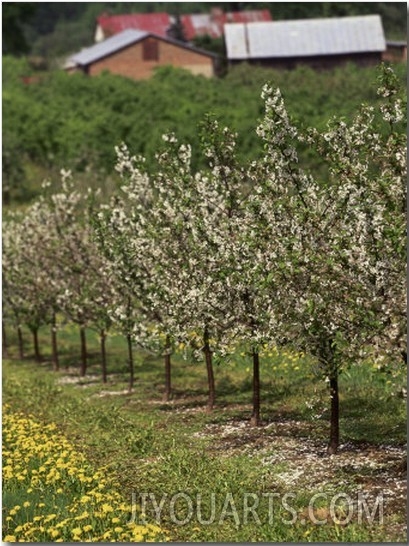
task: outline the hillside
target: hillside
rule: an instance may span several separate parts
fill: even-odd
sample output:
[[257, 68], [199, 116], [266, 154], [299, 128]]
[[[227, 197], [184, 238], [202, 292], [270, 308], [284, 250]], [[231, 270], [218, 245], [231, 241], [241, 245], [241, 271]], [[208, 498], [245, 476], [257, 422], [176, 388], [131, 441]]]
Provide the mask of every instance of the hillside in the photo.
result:
[[[203, 158], [200, 152], [200, 125], [208, 113], [238, 132], [240, 153], [243, 160], [257, 157], [261, 151], [255, 130], [262, 113], [261, 88], [267, 80], [281, 89], [289, 111], [294, 118], [306, 126], [323, 127], [333, 115], [349, 117], [363, 102], [374, 104], [377, 100], [376, 92], [378, 73], [376, 68], [364, 69], [351, 65], [330, 72], [318, 73], [303, 66], [291, 72], [273, 71], [244, 65], [233, 70], [223, 79], [209, 79], [167, 67], [161, 68], [151, 80], [134, 81], [107, 73], [95, 78], [84, 78], [81, 74], [71, 75], [57, 71], [32, 79], [30, 84], [24, 83], [29, 70], [26, 61], [5, 57], [3, 61], [3, 188], [6, 203], [10, 200], [25, 201], [37, 193], [44, 178], [59, 179], [60, 168], [70, 169], [87, 178], [87, 182], [109, 192], [115, 159], [114, 147], [125, 141], [134, 153], [144, 155], [150, 164], [162, 144], [162, 134], [173, 130], [182, 142], [190, 142], [193, 148], [193, 164], [202, 167]], [[319, 161], [305, 149], [304, 161], [319, 168]], [[403, 64], [395, 67], [403, 85], [406, 80], [406, 68]]]

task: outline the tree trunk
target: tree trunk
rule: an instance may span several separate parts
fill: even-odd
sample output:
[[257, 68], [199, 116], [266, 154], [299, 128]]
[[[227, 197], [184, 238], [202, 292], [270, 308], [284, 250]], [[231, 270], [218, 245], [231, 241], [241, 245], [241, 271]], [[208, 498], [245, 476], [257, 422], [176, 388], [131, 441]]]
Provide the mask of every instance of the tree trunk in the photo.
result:
[[171, 359], [170, 350], [171, 346], [170, 341], [170, 337], [168, 334], [166, 338], [164, 361], [165, 359], [165, 391], [163, 397], [163, 401], [168, 402], [171, 398]]
[[8, 206], [9, 205], [11, 201], [11, 196], [10, 191], [7, 187], [5, 190], [4, 188], [2, 194], [3, 200], [3, 204], [4, 206]]
[[81, 363], [80, 374], [82, 378], [86, 375], [87, 367], [87, 353], [86, 340], [86, 336], [85, 327], [81, 326], [80, 329], [81, 351]]
[[106, 352], [106, 344], [105, 346], [106, 336], [105, 331], [102, 329], [100, 333], [100, 338], [101, 356], [102, 378], [102, 382], [105, 384], [107, 381], [107, 373]]
[[7, 342], [6, 331], [4, 323], [4, 321], [2, 321], [2, 355], [4, 358], [8, 358], [8, 351]]
[[19, 353], [19, 358], [22, 359], [24, 358], [24, 345], [23, 340], [22, 331], [20, 326], [17, 326], [18, 345]]
[[328, 454], [336, 454], [339, 444], [339, 393], [338, 376], [338, 372], [334, 371], [330, 378], [330, 385], [331, 407], [330, 430], [330, 438], [328, 448]]
[[129, 361], [129, 370], [130, 374], [129, 381], [129, 392], [132, 392], [134, 384], [134, 362], [133, 358], [132, 341], [131, 336], [129, 333], [127, 336], [128, 351]]
[[209, 333], [206, 327], [204, 334], [204, 345], [203, 349], [205, 357], [206, 367], [207, 371], [208, 387], [208, 394], [207, 411], [212, 411], [215, 403], [215, 384], [213, 368], [212, 355], [209, 342]]
[[52, 318], [51, 329], [51, 338], [52, 352], [52, 356], [53, 370], [55, 371], [59, 371], [59, 359], [58, 352], [57, 339], [56, 318], [54, 314]]
[[39, 347], [38, 332], [38, 327], [34, 327], [36, 328], [32, 328], [33, 339], [34, 351], [34, 355], [36, 362], [41, 362], [42, 360]]
[[260, 375], [259, 354], [257, 350], [253, 349], [253, 354], [252, 352], [253, 360], [253, 411], [251, 419], [251, 426], [260, 426]]

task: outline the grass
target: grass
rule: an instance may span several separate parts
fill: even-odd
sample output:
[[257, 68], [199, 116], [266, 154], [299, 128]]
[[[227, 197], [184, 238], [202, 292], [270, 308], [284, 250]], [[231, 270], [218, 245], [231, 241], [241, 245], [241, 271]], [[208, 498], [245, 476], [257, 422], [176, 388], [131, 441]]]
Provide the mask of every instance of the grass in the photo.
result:
[[[137, 351], [135, 392], [127, 393], [126, 345], [120, 337], [110, 337], [107, 344], [109, 376], [107, 385], [101, 384], [97, 335], [88, 334], [89, 369], [85, 379], [78, 376], [79, 346], [77, 330], [67, 327], [60, 334], [61, 372], [52, 372], [47, 330], [39, 336], [45, 361], [36, 364], [32, 359], [28, 342], [26, 359], [18, 361], [13, 332], [8, 332], [11, 358], [3, 360], [3, 399], [14, 413], [31, 414], [38, 423], [55, 423], [58, 431], [84, 455], [84, 464], [103, 471], [130, 505], [132, 499], [142, 506], [147, 521], [158, 522], [171, 541], [262, 542], [381, 542], [406, 540], [406, 483], [402, 468], [406, 438], [406, 405], [387, 376], [370, 365], [350, 371], [341, 377], [341, 447], [338, 456], [326, 457], [325, 452], [328, 430], [328, 394], [326, 384], [313, 378], [313, 362], [287, 352], [266, 352], [262, 358], [262, 427], [250, 428], [251, 404], [251, 360], [239, 350], [232, 361], [215, 366], [217, 402], [213, 413], [206, 412], [206, 376], [204, 364], [190, 362], [177, 355], [173, 357], [173, 399], [163, 403], [163, 362], [152, 355]], [[16, 494], [6, 488], [2, 506], [9, 510], [27, 501], [22, 490]], [[357, 510], [356, 504], [364, 493], [367, 511]], [[380, 495], [384, 490], [383, 517], [379, 510]], [[355, 509], [350, 512], [345, 500], [355, 503]]]

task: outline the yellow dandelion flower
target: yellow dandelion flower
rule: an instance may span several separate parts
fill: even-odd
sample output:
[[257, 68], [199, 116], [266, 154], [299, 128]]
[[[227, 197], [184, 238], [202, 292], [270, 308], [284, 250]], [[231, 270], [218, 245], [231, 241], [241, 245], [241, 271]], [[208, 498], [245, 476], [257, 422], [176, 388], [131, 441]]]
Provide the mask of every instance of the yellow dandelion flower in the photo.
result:
[[86, 532], [91, 531], [93, 528], [93, 526], [89, 524], [87, 526], [86, 524], [83, 528], [83, 531]]
[[120, 521], [121, 520], [117, 517], [115, 517], [111, 519], [111, 522], [115, 524], [115, 523], [119, 523]]
[[5, 542], [16, 542], [16, 537], [13, 535], [6, 535], [4, 539]]
[[119, 526], [118, 526], [114, 528], [114, 531], [117, 533], [119, 533], [123, 531], [123, 528]]
[[32, 504], [28, 501], [26, 501], [23, 503], [23, 507], [27, 508], [28, 507]]

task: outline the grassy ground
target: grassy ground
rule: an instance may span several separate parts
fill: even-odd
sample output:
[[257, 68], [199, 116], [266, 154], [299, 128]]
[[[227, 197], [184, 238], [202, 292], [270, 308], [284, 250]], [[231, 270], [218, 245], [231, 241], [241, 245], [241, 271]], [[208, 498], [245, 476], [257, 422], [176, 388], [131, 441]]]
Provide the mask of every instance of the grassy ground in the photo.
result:
[[[387, 375], [368, 365], [341, 376], [341, 446], [338, 455], [329, 457], [325, 453], [328, 430], [328, 394], [326, 385], [313, 379], [312, 364], [305, 358], [298, 358], [288, 353], [267, 352], [262, 359], [262, 427], [251, 428], [251, 375], [249, 358], [239, 352], [232, 361], [215, 367], [217, 403], [213, 413], [206, 412], [206, 378], [204, 365], [174, 357], [172, 401], [163, 403], [163, 362], [151, 355], [137, 351], [135, 390], [132, 394], [127, 393], [126, 347], [121, 337], [108, 339], [109, 376], [107, 385], [101, 384], [97, 337], [89, 334], [89, 369], [86, 378], [79, 378], [79, 349], [77, 332], [68, 328], [60, 337], [61, 371], [56, 373], [51, 370], [47, 331], [41, 334], [44, 362], [36, 364], [29, 355], [24, 361], [17, 360], [15, 340], [9, 331], [10, 357], [3, 360], [3, 399], [13, 410], [32, 414], [38, 422], [54, 423], [95, 468], [100, 468], [120, 484], [121, 494], [131, 504], [133, 500], [142, 507], [147, 519], [165, 529], [171, 541], [349, 542], [406, 541], [406, 477], [404, 465], [406, 454], [406, 401], [397, 395]], [[24, 498], [12, 500], [23, 504]]]

